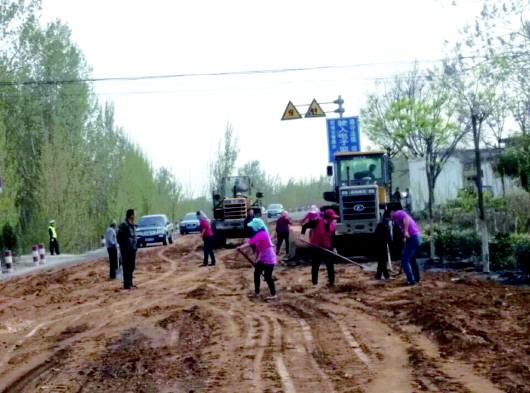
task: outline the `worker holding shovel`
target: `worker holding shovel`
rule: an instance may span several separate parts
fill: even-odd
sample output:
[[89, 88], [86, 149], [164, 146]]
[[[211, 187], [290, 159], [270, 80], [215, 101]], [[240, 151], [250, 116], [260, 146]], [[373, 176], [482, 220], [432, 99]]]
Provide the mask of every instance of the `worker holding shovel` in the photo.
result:
[[272, 274], [276, 261], [276, 256], [273, 244], [270, 238], [267, 227], [263, 220], [258, 218], [255, 218], [247, 224], [256, 234], [245, 243], [237, 248], [240, 253], [245, 248], [255, 245], [256, 249], [256, 262], [254, 265], [254, 283], [255, 289], [254, 296], [259, 296], [260, 292], [260, 283], [262, 272], [270, 291], [270, 296], [266, 297], [266, 300], [271, 300], [276, 299], [276, 291], [274, 282], [272, 278]]
[[332, 252], [333, 247], [332, 240], [335, 230], [335, 220], [340, 217], [331, 209], [327, 209], [324, 213], [323, 217], [319, 217], [318, 219], [309, 222], [303, 226], [302, 234], [305, 234], [305, 230], [308, 228], [313, 228], [313, 230], [310, 234], [311, 254], [312, 260], [311, 262], [312, 266], [311, 273], [313, 286], [318, 285], [318, 274], [321, 262], [325, 262], [327, 268], [329, 285], [333, 286], [335, 282], [335, 276]]

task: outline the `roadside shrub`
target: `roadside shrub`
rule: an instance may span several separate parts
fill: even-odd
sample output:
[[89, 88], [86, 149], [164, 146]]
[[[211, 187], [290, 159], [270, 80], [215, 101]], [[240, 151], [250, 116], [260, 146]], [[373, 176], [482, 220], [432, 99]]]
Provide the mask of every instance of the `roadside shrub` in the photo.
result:
[[521, 234], [513, 234], [511, 236], [514, 246], [515, 259], [518, 267], [522, 270], [525, 275], [530, 275], [530, 235], [528, 234], [525, 235]]
[[5, 223], [0, 233], [0, 255], [2, 262], [4, 259], [4, 251], [8, 250], [12, 251], [15, 256], [18, 251], [18, 241], [14, 227], [8, 223]]
[[479, 236], [474, 230], [456, 230], [446, 229], [444, 230], [439, 230], [435, 238], [435, 247], [436, 253], [442, 262], [447, 261], [459, 261], [473, 259], [480, 255], [481, 249], [481, 241]]
[[512, 194], [506, 196], [506, 209], [509, 215], [514, 223], [516, 232], [525, 233], [530, 231], [530, 193], [526, 192], [521, 192]]
[[2, 228], [0, 235], [0, 251], [11, 250], [14, 254], [18, 249], [18, 241], [14, 227], [8, 223], [5, 223]]
[[516, 265], [515, 245], [513, 239], [511, 235], [507, 233], [498, 233], [493, 239], [490, 243], [489, 247], [490, 249], [490, 266], [492, 270], [513, 269]]

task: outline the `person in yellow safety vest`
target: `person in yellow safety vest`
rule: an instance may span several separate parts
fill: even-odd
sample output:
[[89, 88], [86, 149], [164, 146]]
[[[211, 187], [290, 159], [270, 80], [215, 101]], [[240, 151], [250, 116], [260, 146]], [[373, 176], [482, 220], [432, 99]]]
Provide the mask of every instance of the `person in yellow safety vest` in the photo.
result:
[[55, 255], [53, 254], [55, 253], [60, 256], [60, 252], [59, 243], [57, 237], [57, 233], [55, 227], [55, 221], [51, 220], [49, 223], [48, 231], [49, 235], [49, 239], [50, 251], [51, 255]]

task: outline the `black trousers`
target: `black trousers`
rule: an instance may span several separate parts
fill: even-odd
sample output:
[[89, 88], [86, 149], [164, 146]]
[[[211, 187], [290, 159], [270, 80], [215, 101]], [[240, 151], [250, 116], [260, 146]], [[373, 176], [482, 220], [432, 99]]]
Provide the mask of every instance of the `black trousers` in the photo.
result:
[[49, 245], [50, 243], [50, 254], [53, 255], [55, 254], [60, 255], [60, 251], [59, 244], [56, 238], [50, 238]]
[[136, 250], [127, 250], [123, 249], [122, 252], [123, 276], [124, 288], [129, 289], [133, 284], [133, 273], [135, 269], [136, 254]]
[[384, 249], [384, 251], [382, 250], [378, 252], [378, 264], [377, 269], [376, 278], [379, 279], [383, 276], [388, 279], [390, 276], [388, 269], [388, 255], [386, 251], [387, 249], [385, 244]]
[[277, 240], [276, 253], [278, 254], [282, 245], [282, 244], [285, 240], [285, 244], [286, 254], [289, 254], [289, 232], [277, 232]]
[[260, 287], [261, 277], [262, 271], [264, 274], [264, 278], [269, 288], [271, 296], [276, 295], [275, 284], [272, 278], [272, 273], [275, 265], [269, 264], [265, 264], [258, 261], [255, 266], [254, 277], [255, 293], [258, 294], [260, 293]]
[[312, 261], [311, 262], [312, 267], [311, 271], [312, 277], [312, 281], [313, 285], [318, 285], [318, 274], [321, 263], [324, 262], [326, 266], [328, 275], [328, 281], [330, 285], [334, 285], [335, 279], [334, 265], [332, 260], [333, 256], [325, 251], [313, 246], [311, 248]]
[[117, 248], [115, 247], [113, 248], [107, 248], [109, 257], [109, 278], [111, 279], [115, 279], [116, 277], [116, 271], [118, 267], [118, 259]]
[[204, 254], [203, 265], [207, 265], [208, 263], [208, 256], [210, 256], [211, 260], [211, 265], [215, 265], [216, 262], [213, 248], [214, 244], [214, 236], [207, 236], [202, 239], [204, 243], [203, 248]]

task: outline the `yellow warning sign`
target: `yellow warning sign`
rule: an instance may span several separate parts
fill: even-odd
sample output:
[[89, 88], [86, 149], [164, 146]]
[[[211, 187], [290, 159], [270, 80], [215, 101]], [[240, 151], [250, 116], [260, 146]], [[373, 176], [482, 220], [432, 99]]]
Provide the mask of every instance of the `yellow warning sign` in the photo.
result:
[[305, 115], [306, 118], [315, 117], [324, 117], [326, 116], [324, 112], [320, 106], [314, 98], [312, 102], [310, 105], [306, 114]]
[[299, 112], [296, 108], [292, 103], [290, 100], [284, 112], [283, 116], [281, 120], [299, 119], [302, 118], [302, 117]]

